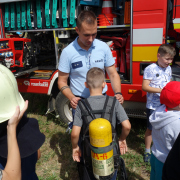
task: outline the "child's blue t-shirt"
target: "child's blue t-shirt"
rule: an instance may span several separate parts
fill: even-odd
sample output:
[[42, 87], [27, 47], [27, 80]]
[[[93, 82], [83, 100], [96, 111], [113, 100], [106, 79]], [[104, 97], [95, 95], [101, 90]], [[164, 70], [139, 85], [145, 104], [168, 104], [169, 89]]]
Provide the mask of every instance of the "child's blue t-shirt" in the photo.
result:
[[[166, 68], [162, 68], [155, 63], [153, 63], [145, 68], [144, 73], [143, 79], [150, 80], [150, 82], [149, 86], [157, 88], [159, 88], [163, 89], [164, 85], [165, 87], [167, 83], [170, 82], [172, 75], [171, 67], [169, 66]], [[160, 93], [148, 93], [147, 91], [147, 99], [146, 108], [155, 110], [155, 109], [161, 105], [160, 100]]]

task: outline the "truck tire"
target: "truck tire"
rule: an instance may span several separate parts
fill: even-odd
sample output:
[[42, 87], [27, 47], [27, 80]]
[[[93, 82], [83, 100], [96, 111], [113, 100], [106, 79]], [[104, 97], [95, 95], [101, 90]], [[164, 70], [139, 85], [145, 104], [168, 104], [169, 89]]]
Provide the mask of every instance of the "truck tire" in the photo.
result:
[[70, 124], [68, 123], [72, 122], [72, 106], [71, 108], [70, 103], [69, 99], [68, 99], [60, 92], [59, 92], [56, 98], [55, 103], [55, 107], [56, 111], [59, 116], [59, 119], [65, 123]]

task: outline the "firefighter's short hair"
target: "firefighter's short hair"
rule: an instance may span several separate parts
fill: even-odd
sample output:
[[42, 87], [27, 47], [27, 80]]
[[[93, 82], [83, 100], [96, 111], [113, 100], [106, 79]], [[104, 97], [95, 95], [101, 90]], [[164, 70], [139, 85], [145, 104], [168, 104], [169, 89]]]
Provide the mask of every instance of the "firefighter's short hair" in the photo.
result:
[[82, 23], [84, 22], [90, 25], [94, 25], [97, 21], [97, 18], [95, 14], [94, 13], [94, 12], [87, 10], [83, 10], [83, 12], [82, 10], [78, 16], [77, 21], [77, 27], [80, 28], [81, 28]]
[[103, 82], [105, 81], [105, 77], [104, 72], [102, 69], [95, 67], [91, 68], [87, 73], [86, 80], [86, 84], [87, 82], [88, 87], [94, 89], [102, 87]]
[[158, 52], [161, 56], [164, 56], [168, 54], [173, 57], [176, 55], [176, 51], [174, 47], [169, 44], [163, 44], [159, 47]]

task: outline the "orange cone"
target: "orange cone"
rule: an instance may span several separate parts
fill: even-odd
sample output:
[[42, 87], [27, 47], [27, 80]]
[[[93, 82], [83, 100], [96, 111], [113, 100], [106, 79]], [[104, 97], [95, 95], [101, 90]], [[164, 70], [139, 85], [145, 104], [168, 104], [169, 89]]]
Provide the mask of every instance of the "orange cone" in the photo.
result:
[[101, 26], [108, 26], [113, 25], [114, 21], [113, 23], [114, 18], [118, 17], [117, 16], [113, 14], [112, 15], [112, 11], [113, 5], [111, 0], [103, 0], [102, 7], [102, 11], [100, 15], [99, 15], [97, 19], [98, 19], [98, 25]]
[[112, 9], [113, 5], [111, 0], [103, 0], [102, 7], [102, 12], [100, 13], [105, 14], [112, 14]]

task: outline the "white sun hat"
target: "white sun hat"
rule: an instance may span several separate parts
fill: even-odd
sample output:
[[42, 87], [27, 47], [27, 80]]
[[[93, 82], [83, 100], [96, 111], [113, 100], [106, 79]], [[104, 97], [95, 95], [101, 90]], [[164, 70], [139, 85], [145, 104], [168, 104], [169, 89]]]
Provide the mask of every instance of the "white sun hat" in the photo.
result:
[[1, 123], [11, 118], [15, 112], [16, 108], [16, 106], [20, 106], [20, 110], [22, 110], [24, 106], [24, 100], [18, 90], [17, 82], [12, 72], [7, 68], [3, 65], [0, 64], [0, 123]]

